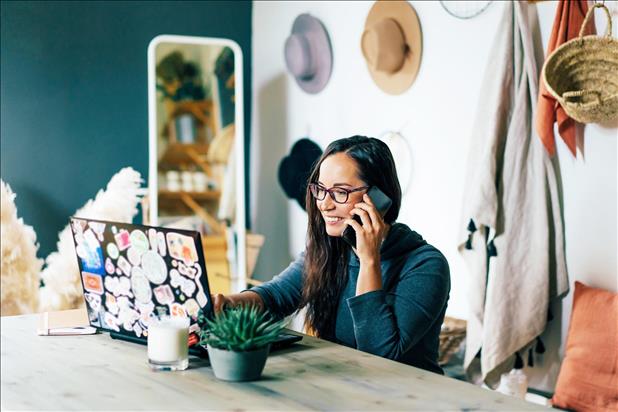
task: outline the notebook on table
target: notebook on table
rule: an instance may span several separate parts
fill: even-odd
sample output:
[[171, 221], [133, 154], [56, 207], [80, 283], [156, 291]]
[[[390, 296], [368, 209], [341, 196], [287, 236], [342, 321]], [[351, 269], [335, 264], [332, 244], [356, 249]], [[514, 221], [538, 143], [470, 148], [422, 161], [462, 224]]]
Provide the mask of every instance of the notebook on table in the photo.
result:
[[[194, 231], [71, 217], [70, 223], [90, 326], [109, 332], [112, 337], [147, 344], [147, 329], [151, 319], [164, 315], [190, 317], [190, 353], [200, 356], [206, 356], [206, 350], [198, 345], [200, 328], [197, 318], [200, 311], [212, 319], [213, 310], [200, 232]], [[273, 344], [273, 348], [283, 347], [300, 340], [300, 336], [285, 333]]]

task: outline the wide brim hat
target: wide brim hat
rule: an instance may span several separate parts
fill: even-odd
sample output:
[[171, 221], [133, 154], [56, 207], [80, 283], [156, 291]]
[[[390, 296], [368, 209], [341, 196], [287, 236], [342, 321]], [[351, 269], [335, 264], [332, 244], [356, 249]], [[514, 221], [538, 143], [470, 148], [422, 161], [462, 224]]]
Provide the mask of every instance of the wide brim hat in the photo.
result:
[[363, 34], [361, 38], [361, 49], [371, 76], [378, 87], [386, 93], [396, 95], [403, 93], [413, 84], [420, 68], [422, 53], [422, 35], [420, 22], [414, 8], [406, 1], [377, 1], [370, 10], [366, 20]]
[[301, 14], [295, 19], [290, 36], [286, 39], [284, 51], [286, 65], [289, 71], [294, 77], [298, 85], [305, 91], [312, 94], [320, 92], [327, 84], [331, 75], [333, 62], [331, 43], [326, 29], [320, 20], [308, 14]]

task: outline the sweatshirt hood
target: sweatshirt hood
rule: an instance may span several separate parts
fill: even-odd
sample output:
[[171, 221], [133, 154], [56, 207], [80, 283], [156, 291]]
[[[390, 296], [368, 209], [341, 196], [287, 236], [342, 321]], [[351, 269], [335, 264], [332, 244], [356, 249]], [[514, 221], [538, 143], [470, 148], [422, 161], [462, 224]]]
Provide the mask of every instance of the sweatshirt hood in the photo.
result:
[[[410, 229], [407, 225], [399, 223], [393, 223], [380, 250], [380, 256], [382, 261], [388, 260], [409, 254], [409, 253], [422, 246], [427, 244], [420, 234]], [[351, 252], [349, 264], [353, 266], [359, 266], [360, 263], [356, 255], [352, 249]]]

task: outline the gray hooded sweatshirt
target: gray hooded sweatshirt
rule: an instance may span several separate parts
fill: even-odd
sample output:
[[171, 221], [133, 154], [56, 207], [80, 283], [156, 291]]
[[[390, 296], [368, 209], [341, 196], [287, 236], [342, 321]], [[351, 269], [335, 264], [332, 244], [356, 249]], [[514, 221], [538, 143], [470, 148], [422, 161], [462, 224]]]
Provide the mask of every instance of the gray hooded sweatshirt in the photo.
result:
[[[443, 373], [438, 363], [439, 335], [445, 314], [450, 290], [450, 278], [448, 262], [441, 252], [429, 244], [418, 234], [403, 224], [394, 223], [380, 250], [382, 281], [383, 289], [355, 295], [360, 263], [355, 253], [351, 251], [348, 265], [347, 282], [341, 294], [337, 312], [334, 337], [327, 338], [340, 344], [438, 373]], [[288, 268], [268, 282], [251, 290], [259, 294], [268, 310], [275, 316], [288, 316], [299, 308], [302, 293], [304, 252]]]

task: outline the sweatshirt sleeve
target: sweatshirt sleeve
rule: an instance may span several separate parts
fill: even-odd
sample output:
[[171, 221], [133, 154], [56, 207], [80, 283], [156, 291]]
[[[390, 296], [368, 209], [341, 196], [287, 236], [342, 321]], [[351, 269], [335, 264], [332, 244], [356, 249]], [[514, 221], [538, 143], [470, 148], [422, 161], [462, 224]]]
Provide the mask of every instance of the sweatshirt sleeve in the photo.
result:
[[[404, 265], [398, 284], [390, 291], [378, 290], [366, 293], [346, 299], [350, 310], [358, 349], [390, 359], [397, 360], [421, 339], [440, 315], [448, 299], [450, 288], [450, 277], [448, 263], [442, 254], [435, 249], [411, 268]], [[392, 295], [392, 303], [387, 303], [388, 294]]]
[[271, 280], [262, 285], [253, 287], [250, 290], [257, 293], [262, 299], [267, 310], [277, 317], [284, 317], [289, 315], [298, 309], [300, 303], [302, 290], [304, 257], [304, 252], [282, 272]]

